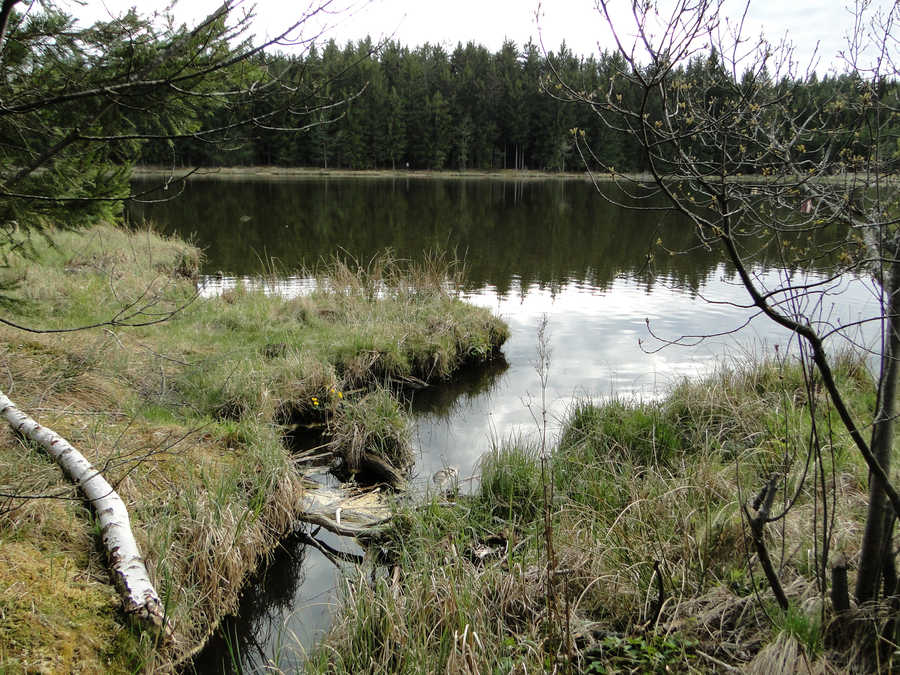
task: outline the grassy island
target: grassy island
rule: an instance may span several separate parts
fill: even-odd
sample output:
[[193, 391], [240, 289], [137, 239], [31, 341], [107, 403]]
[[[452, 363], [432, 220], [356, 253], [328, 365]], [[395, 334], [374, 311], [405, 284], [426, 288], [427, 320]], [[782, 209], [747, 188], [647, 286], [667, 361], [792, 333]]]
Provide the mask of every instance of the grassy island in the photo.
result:
[[447, 265], [438, 260], [413, 268], [384, 259], [360, 269], [335, 262], [310, 294], [289, 300], [240, 286], [212, 299], [195, 297], [200, 252], [188, 243], [147, 232], [101, 225], [84, 231], [52, 231], [23, 243], [30, 255], [9, 257], [8, 278], [18, 282], [5, 317], [18, 325], [44, 330], [106, 324], [78, 332], [34, 333], [2, 326], [3, 389], [20, 408], [66, 438], [100, 469], [126, 502], [134, 530], [175, 631], [173, 642], [164, 645], [129, 626], [110, 582], [93, 515], [50, 458], [3, 427], [0, 450], [0, 648], [0, 670], [7, 672], [124, 672], [170, 666], [192, 653], [222, 616], [235, 608], [242, 581], [294, 524], [306, 485], [287, 441], [298, 427], [317, 429], [324, 444], [354, 472], [360, 452], [375, 452], [402, 473], [409, 452], [405, 414], [395, 395], [398, 385], [448, 379], [460, 367], [494, 358], [507, 335], [506, 326], [488, 312], [458, 301], [447, 283]]

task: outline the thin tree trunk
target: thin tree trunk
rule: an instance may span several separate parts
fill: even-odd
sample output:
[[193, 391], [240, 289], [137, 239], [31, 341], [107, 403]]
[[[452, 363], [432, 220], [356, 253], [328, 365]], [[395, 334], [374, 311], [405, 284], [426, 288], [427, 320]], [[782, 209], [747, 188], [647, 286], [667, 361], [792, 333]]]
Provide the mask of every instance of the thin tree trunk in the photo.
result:
[[9, 21], [13, 7], [20, 0], [3, 0], [2, 4], [0, 4], [0, 62], [2, 60], [6, 35], [8, 31]]
[[4, 393], [0, 390], [0, 412], [12, 428], [30, 440], [41, 445], [57, 462], [67, 477], [77, 485], [93, 508], [100, 522], [103, 543], [108, 555], [115, 585], [123, 600], [125, 614], [134, 618], [144, 627], [160, 630], [165, 638], [171, 638], [171, 627], [167, 621], [163, 605], [150, 579], [131, 529], [128, 513], [124, 503], [112, 487], [87, 459], [66, 440], [50, 429], [42, 426], [17, 408]]
[[[879, 385], [878, 406], [873, 423], [871, 452], [888, 477], [890, 476], [890, 464], [894, 433], [894, 418], [896, 414], [896, 394], [898, 375], [900, 371], [900, 287], [900, 263], [893, 263], [887, 290], [887, 305], [884, 312], [886, 333], [882, 352]], [[870, 473], [869, 484], [869, 503], [860, 556], [860, 564], [855, 592], [857, 603], [875, 600], [884, 565], [884, 556], [893, 555], [892, 547], [885, 539], [894, 530], [889, 526], [889, 519], [893, 518], [892, 508], [887, 499], [883, 482], [875, 473]]]

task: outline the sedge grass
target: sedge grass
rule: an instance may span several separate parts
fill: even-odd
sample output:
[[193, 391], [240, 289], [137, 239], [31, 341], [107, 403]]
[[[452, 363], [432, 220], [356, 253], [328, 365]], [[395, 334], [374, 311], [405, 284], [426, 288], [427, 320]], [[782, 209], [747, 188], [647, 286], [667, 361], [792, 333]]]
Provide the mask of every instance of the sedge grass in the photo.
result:
[[[342, 609], [332, 631], [306, 667], [311, 672], [421, 672], [425, 664], [433, 672], [704, 672], [736, 667], [771, 673], [773, 664], [810, 664], [811, 670], [825, 672], [861, 666], [827, 639], [828, 600], [821, 588], [822, 523], [828, 523], [830, 546], [853, 559], [866, 496], [858, 476], [862, 465], [844, 434], [828, 425], [828, 408], [820, 400], [814, 412], [824, 448], [820, 469], [825, 471], [833, 520], [824, 520], [821, 483], [810, 479], [804, 459], [813, 417], [804, 396], [805, 380], [797, 366], [766, 362], [718, 372], [703, 381], [678, 383], [664, 400], [645, 403], [621, 400], [576, 405], [550, 458], [555, 497], [549, 506], [542, 504], [540, 449], [517, 438], [493, 448], [483, 459], [481, 489], [450, 504], [431, 502], [398, 515], [383, 549], [389, 552], [388, 576], [371, 585], [363, 580], [347, 585]], [[747, 539], [741, 508], [773, 471], [779, 472], [780, 499], [796, 498], [784, 518], [767, 529], [768, 545], [791, 603], [788, 613], [777, 608]], [[852, 405], [863, 417], [869, 409], [871, 384], [861, 364], [848, 357], [839, 359], [834, 370]], [[543, 584], [547, 569], [545, 507], [553, 523], [552, 607]], [[572, 637], [572, 663], [564, 645]]]
[[152, 233], [102, 226], [86, 231], [51, 232], [47, 240], [35, 242], [35, 258], [10, 257], [9, 275], [22, 279], [10, 319], [45, 329], [91, 324], [134, 314], [128, 324], [168, 318], [158, 325], [128, 328], [116, 325], [67, 334], [28, 334], [8, 328], [0, 328], [3, 389], [21, 407], [68, 439], [104, 472], [128, 505], [135, 534], [176, 631], [174, 645], [160, 645], [129, 627], [112, 590], [89, 511], [45, 455], [21, 444], [7, 428], [0, 431], [0, 492], [17, 495], [0, 501], [0, 671], [110, 672], [167, 669], [189, 656], [223, 615], [235, 609], [241, 584], [293, 524], [304, 492], [301, 474], [284, 443], [285, 423], [316, 423], [340, 445], [388, 449], [398, 458], [407, 452], [403, 410], [387, 389], [369, 393], [387, 380], [447, 378], [465, 360], [498, 350], [507, 328], [489, 313], [458, 301], [434, 265], [419, 273], [386, 259], [366, 270], [332, 266], [334, 280], [307, 297], [288, 300], [241, 288], [209, 300], [196, 299], [193, 279], [201, 255], [193, 246]]

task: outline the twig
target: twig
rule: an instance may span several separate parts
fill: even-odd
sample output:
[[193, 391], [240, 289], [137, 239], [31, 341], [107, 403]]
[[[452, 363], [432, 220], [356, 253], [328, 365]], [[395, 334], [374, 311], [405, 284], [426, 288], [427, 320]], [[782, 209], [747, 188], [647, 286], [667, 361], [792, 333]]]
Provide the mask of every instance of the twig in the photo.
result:
[[789, 606], [788, 601], [775, 571], [764, 540], [764, 526], [768, 521], [771, 508], [777, 490], [776, 483], [776, 476], [772, 475], [769, 480], [754, 500], [751, 506], [756, 512], [756, 516], [751, 516], [746, 504], [741, 505], [751, 528], [752, 539], [761, 565], [771, 588], [782, 610], [787, 610]]

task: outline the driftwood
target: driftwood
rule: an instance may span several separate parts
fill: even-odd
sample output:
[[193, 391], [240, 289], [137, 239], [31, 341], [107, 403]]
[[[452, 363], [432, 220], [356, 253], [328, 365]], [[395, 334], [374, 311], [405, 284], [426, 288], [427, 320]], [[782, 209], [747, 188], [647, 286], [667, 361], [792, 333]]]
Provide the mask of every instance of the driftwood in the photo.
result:
[[66, 440], [50, 429], [42, 426], [17, 408], [4, 393], [0, 390], [0, 412], [13, 429], [26, 438], [42, 446], [57, 462], [67, 477], [77, 485], [94, 510], [100, 522], [103, 543], [108, 555], [115, 585], [123, 601], [124, 611], [144, 627], [161, 631], [165, 638], [170, 638], [172, 634], [162, 603], [150, 579], [131, 529], [129, 516], [125, 504], [113, 488], [85, 457]]
[[377, 534], [391, 517], [391, 510], [379, 490], [362, 490], [344, 487], [335, 488], [321, 485], [307, 478], [304, 482], [304, 492], [299, 515], [299, 519], [322, 527], [336, 534], [344, 536], [371, 536]]

